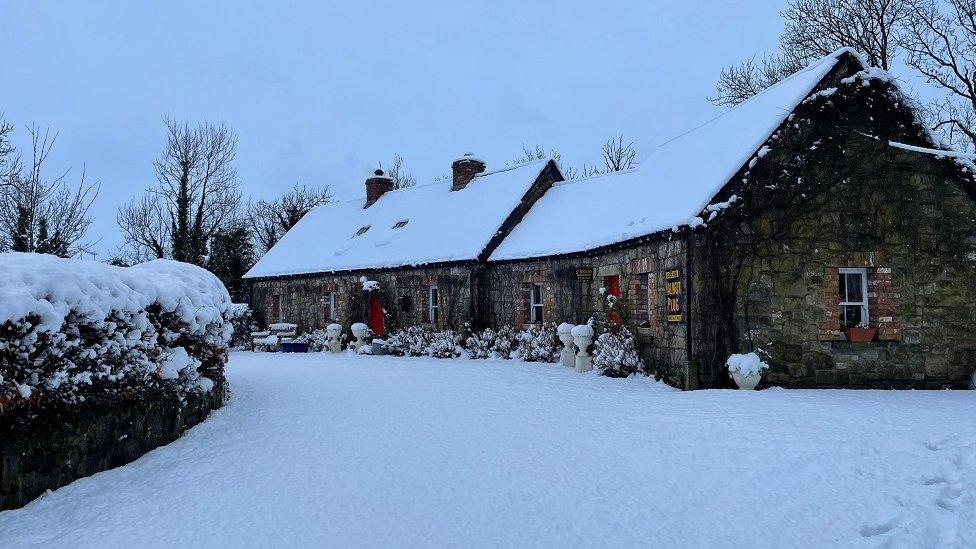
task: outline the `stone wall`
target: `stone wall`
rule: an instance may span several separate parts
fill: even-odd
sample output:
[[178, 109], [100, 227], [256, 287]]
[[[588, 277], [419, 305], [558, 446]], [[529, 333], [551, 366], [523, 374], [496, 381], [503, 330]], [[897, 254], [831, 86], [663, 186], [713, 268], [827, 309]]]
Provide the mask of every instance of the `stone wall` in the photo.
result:
[[[472, 317], [471, 300], [471, 267], [463, 265], [436, 267], [335, 275], [322, 275], [256, 280], [251, 283], [251, 304], [258, 322], [264, 324], [281, 320], [298, 324], [300, 332], [323, 328], [331, 321], [338, 321], [348, 328], [353, 322], [368, 322], [368, 313], [357, 299], [363, 293], [361, 277], [377, 281], [382, 289], [383, 298], [391, 302], [382, 304], [393, 324], [401, 326], [420, 325], [435, 327], [428, 319], [429, 287], [436, 286], [439, 291], [439, 328], [449, 327], [458, 328]], [[325, 318], [325, 297], [328, 292], [336, 292], [336, 312], [332, 318]], [[273, 314], [280, 296], [281, 311], [278, 319]], [[397, 326], [387, 326], [388, 330]]]
[[222, 384], [218, 384], [211, 394], [191, 393], [184, 402], [176, 396], [153, 401], [126, 402], [110, 408], [73, 407], [62, 411], [49, 411], [37, 416], [5, 414], [0, 422], [0, 510], [21, 507], [48, 490], [54, 490], [77, 479], [129, 463], [150, 451], [177, 439], [188, 429], [203, 421], [213, 409], [220, 407], [224, 396]]
[[[677, 381], [687, 363], [685, 319], [668, 323], [665, 305], [665, 271], [679, 269], [684, 277], [685, 247], [683, 240], [663, 240], [573, 257], [499, 263], [493, 264], [485, 271], [482, 309], [486, 314], [485, 322], [491, 326], [511, 325], [520, 326], [528, 321], [528, 287], [534, 283], [541, 283], [543, 288], [544, 321], [558, 324], [564, 322], [579, 324], [605, 310], [605, 300], [599, 289], [609, 286], [609, 277], [618, 277], [620, 289], [629, 306], [631, 316], [623, 320], [638, 337], [644, 360], [655, 370]], [[588, 280], [581, 270], [589, 273], [592, 278]]]
[[[894, 101], [877, 81], [862, 87], [859, 82], [850, 93], [843, 88], [826, 100], [806, 104], [797, 111], [791, 125], [767, 144], [770, 151], [748, 172], [736, 176], [749, 181], [739, 192], [739, 208], [697, 234], [695, 242], [696, 286], [702, 290], [695, 317], [704, 319], [696, 334], [696, 362], [707, 385], [720, 386], [728, 383], [720, 365], [729, 351], [767, 353], [772, 368], [766, 379], [771, 384], [794, 387], [966, 388], [976, 357], [976, 342], [972, 327], [976, 319], [976, 204], [966, 188], [972, 177], [952, 161], [888, 146], [888, 139], [918, 143], [922, 136], [909, 112]], [[877, 340], [867, 343], [849, 343], [840, 326], [838, 271], [845, 267], [866, 268], [870, 324], [878, 329]]]

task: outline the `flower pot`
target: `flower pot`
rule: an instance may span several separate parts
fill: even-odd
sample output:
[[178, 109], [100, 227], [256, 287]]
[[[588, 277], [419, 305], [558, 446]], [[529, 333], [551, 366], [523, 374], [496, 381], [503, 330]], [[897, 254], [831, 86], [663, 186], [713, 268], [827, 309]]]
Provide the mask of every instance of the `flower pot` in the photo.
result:
[[732, 372], [732, 376], [737, 385], [740, 390], [754, 390], [761, 380], [762, 376], [761, 372], [749, 375], [743, 375], [738, 372]]
[[281, 351], [285, 353], [288, 353], [293, 352], [293, 343], [289, 341], [282, 340], [280, 343]]
[[309, 351], [309, 347], [308, 343], [300, 342], [302, 343], [296, 342], [291, 343], [292, 352], [297, 353], [306, 353]]
[[842, 329], [848, 341], [856, 343], [872, 342], [877, 334], [878, 328], [876, 327], [860, 328], [856, 327], [849, 327]]

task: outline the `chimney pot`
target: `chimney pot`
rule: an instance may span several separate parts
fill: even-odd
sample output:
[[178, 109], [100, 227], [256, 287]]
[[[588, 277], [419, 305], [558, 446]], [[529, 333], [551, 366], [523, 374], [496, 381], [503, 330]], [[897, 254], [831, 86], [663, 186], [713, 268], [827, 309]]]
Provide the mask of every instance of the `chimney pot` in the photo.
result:
[[366, 189], [366, 202], [364, 208], [368, 208], [380, 198], [384, 194], [393, 189], [393, 181], [385, 175], [382, 169], [378, 169], [374, 171], [374, 176], [367, 179], [365, 183]]
[[452, 163], [453, 181], [451, 190], [455, 191], [463, 189], [476, 175], [485, 171], [486, 165], [483, 161], [475, 157], [470, 152], [463, 156]]

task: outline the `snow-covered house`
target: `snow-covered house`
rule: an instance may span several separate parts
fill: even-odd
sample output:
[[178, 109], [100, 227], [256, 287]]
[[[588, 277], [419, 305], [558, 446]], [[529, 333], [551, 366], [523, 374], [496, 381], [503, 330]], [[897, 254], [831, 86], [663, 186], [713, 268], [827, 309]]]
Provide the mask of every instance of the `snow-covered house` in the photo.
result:
[[[515, 180], [507, 218], [498, 192], [491, 193], [492, 221], [477, 222], [479, 252], [454, 253], [454, 239], [439, 256], [435, 239], [429, 248], [415, 249], [377, 234], [370, 250], [361, 249], [345, 260], [347, 240], [364, 225], [362, 214], [327, 213], [350, 205], [326, 206], [312, 213], [251, 271], [253, 304], [273, 317], [283, 309], [267, 298], [317, 270], [308, 264], [318, 261], [361, 271], [370, 279], [380, 268], [389, 274], [386, 284], [409, 320], [494, 325], [539, 322], [582, 322], [604, 306], [601, 290], [625, 298], [646, 359], [664, 375], [683, 378], [688, 387], [721, 386], [728, 381], [721, 367], [729, 353], [756, 350], [772, 365], [768, 380], [786, 386], [965, 387], [976, 361], [976, 340], [971, 334], [976, 311], [976, 166], [942, 147], [917, 118], [917, 110], [887, 73], [867, 66], [855, 52], [840, 49], [740, 105], [657, 147], [632, 171], [565, 182], [551, 162], [502, 172]], [[427, 300], [397, 293], [394, 280], [423, 262]], [[415, 199], [399, 198], [380, 222], [395, 225], [393, 208], [407, 214]], [[448, 310], [443, 301], [448, 292], [460, 297], [449, 320], [431, 309]], [[388, 193], [363, 213], [394, 197], [435, 191], [425, 188]], [[322, 227], [342, 233], [319, 247], [315, 242]], [[283, 263], [280, 258], [304, 254], [303, 264]], [[426, 316], [410, 309], [417, 301], [427, 306]], [[489, 226], [504, 227], [485, 239]], [[478, 187], [477, 179], [462, 193]]]
[[564, 179], [555, 163], [548, 159], [486, 172], [485, 162], [467, 155], [452, 163], [452, 179], [392, 191], [392, 181], [379, 171], [365, 182], [365, 198], [327, 204], [313, 209], [244, 275], [251, 283], [251, 306], [264, 322], [288, 321], [298, 323], [302, 329], [316, 328], [336, 319], [347, 324], [362, 321], [381, 334], [398, 325], [454, 326], [472, 317], [480, 273], [489, 255], [552, 183]]

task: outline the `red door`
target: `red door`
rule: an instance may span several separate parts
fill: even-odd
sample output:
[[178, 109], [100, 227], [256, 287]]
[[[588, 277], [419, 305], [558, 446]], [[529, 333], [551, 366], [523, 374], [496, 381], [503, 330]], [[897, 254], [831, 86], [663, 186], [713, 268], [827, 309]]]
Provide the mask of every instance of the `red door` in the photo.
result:
[[383, 308], [380, 298], [376, 296], [370, 297], [369, 312], [369, 325], [372, 331], [377, 335], [381, 337], [385, 336], [385, 326]]
[[[621, 292], [619, 282], [619, 275], [613, 275], [605, 277], [604, 284], [607, 294], [618, 298], [621, 296]], [[614, 312], [608, 313], [608, 320], [613, 324], [619, 324], [621, 320], [620, 316]]]

